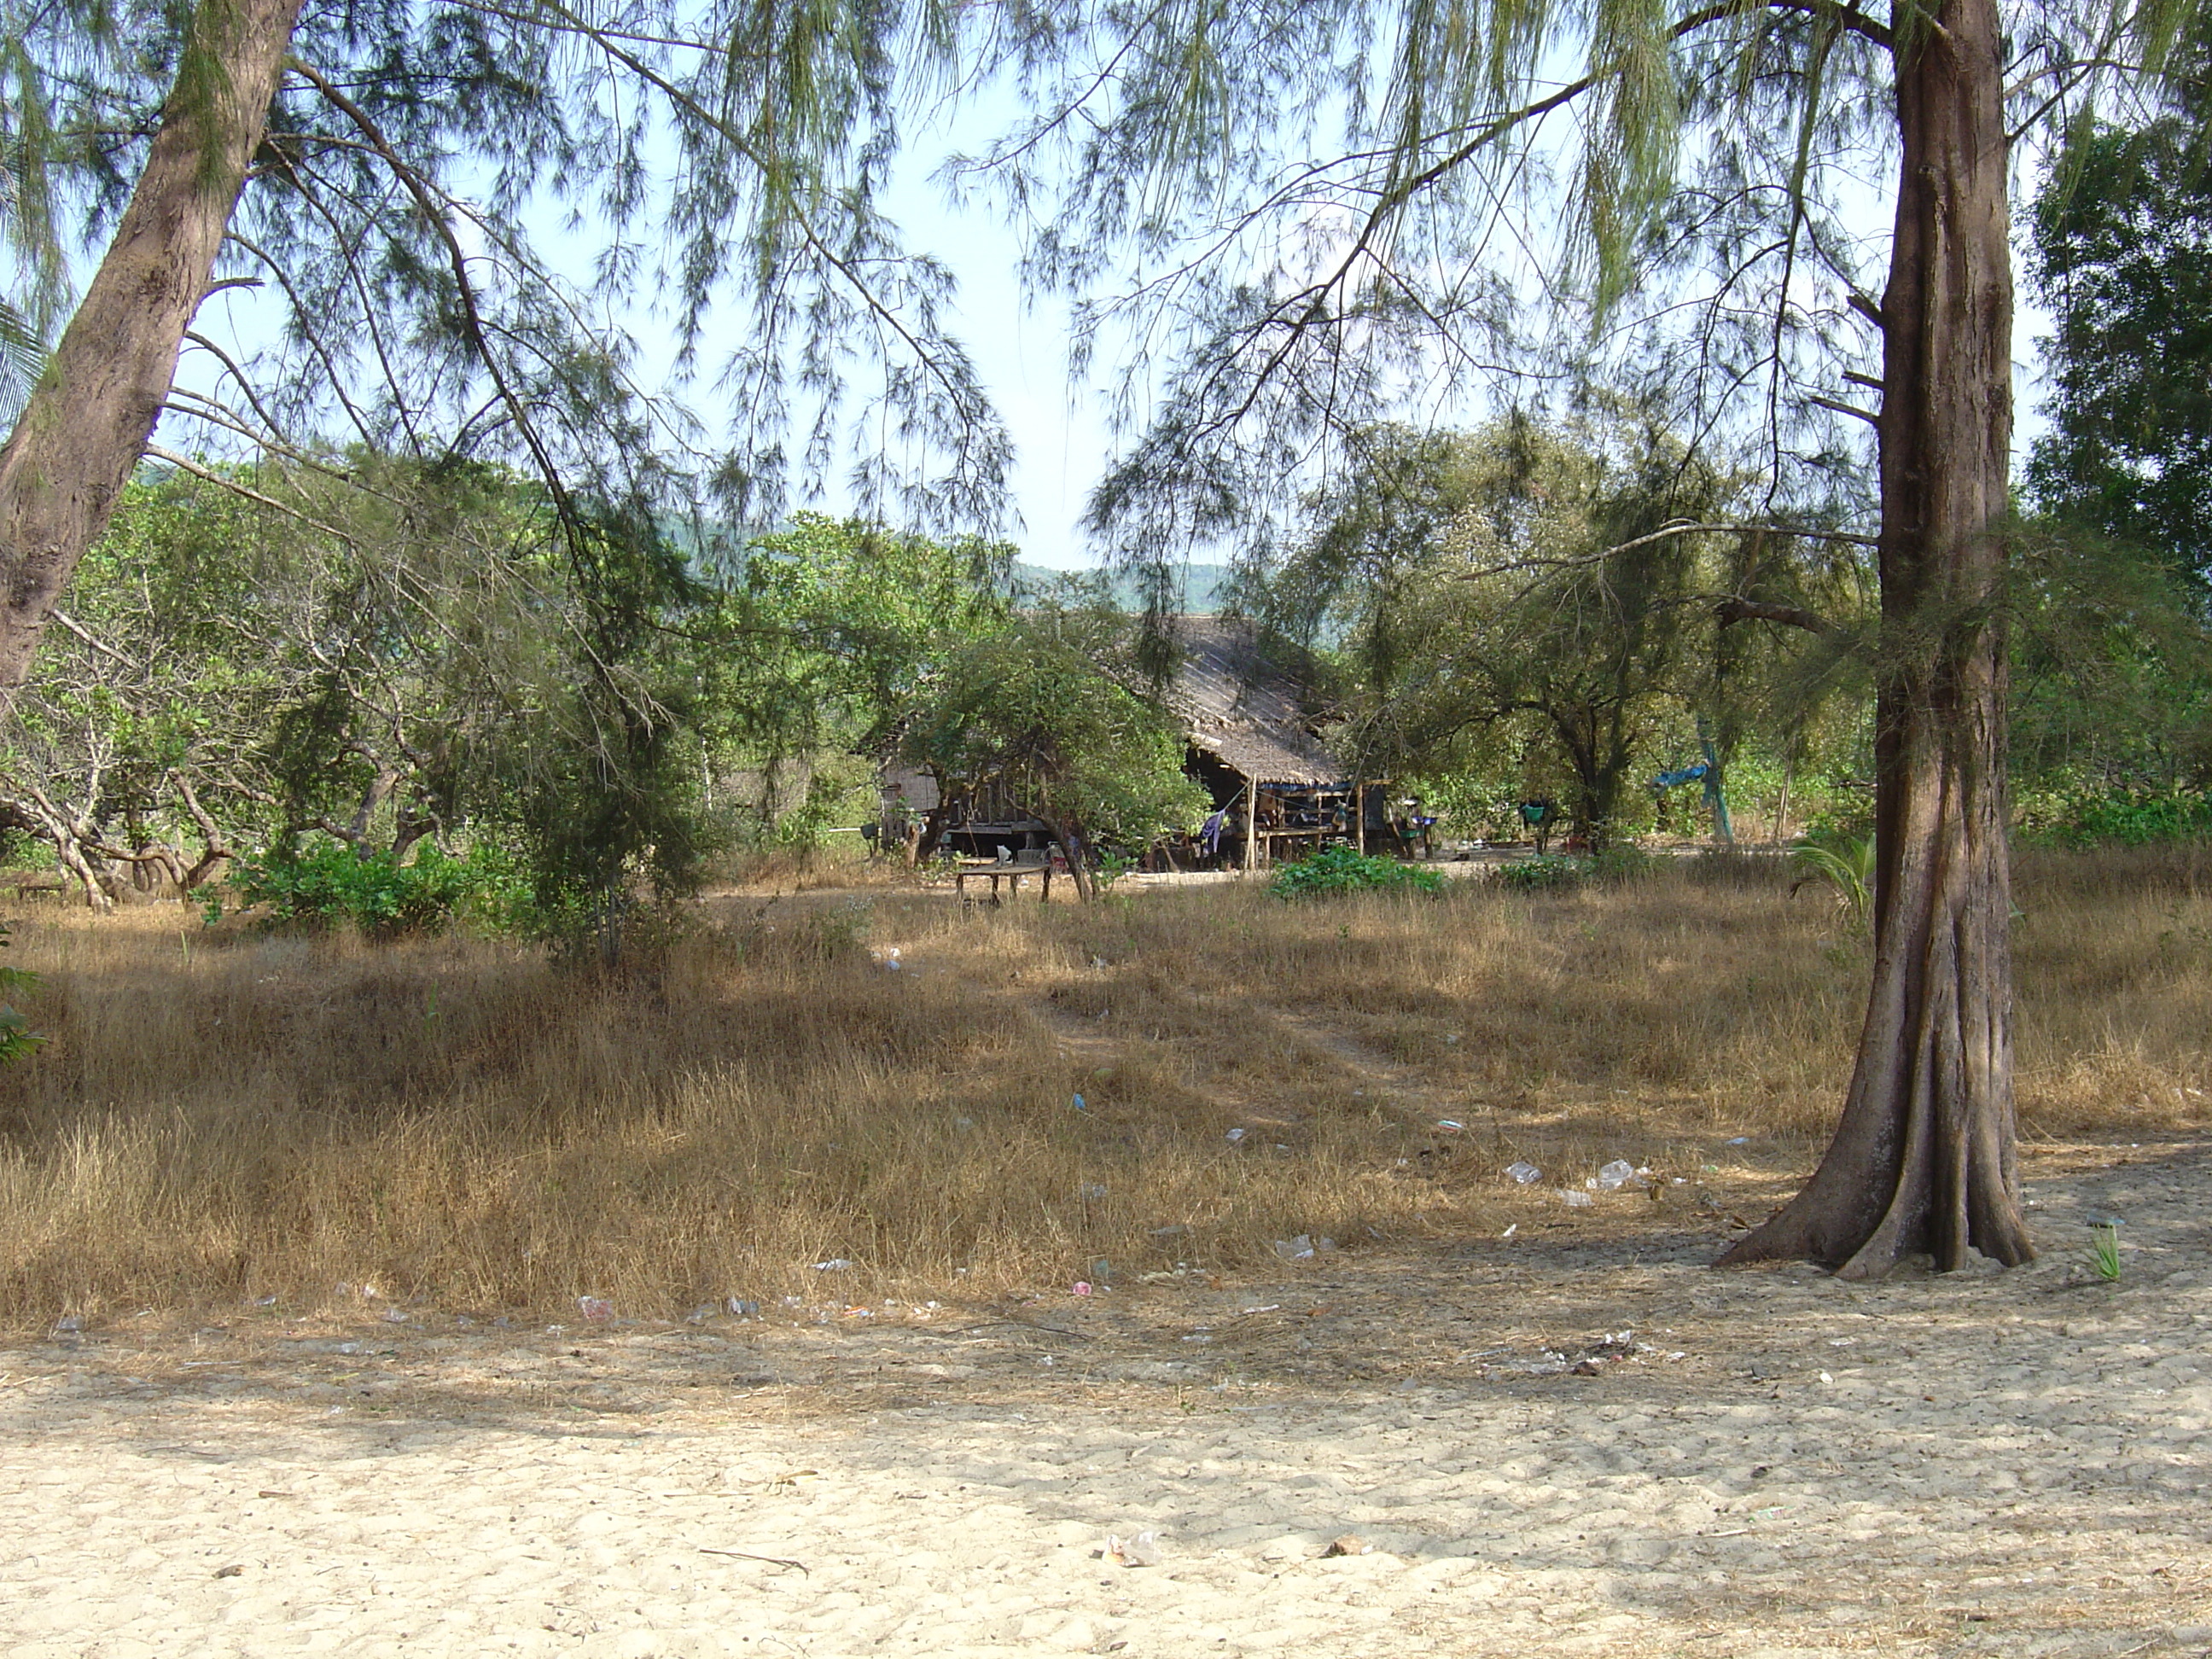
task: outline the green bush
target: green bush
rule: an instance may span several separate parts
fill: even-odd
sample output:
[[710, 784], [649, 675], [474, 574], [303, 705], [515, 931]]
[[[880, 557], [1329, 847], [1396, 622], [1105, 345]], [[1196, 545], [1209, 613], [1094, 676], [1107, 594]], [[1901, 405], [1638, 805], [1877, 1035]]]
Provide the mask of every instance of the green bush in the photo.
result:
[[1271, 894], [1283, 899], [1364, 891], [1395, 891], [1435, 893], [1441, 890], [1443, 878], [1437, 872], [1363, 854], [1346, 846], [1324, 848], [1301, 860], [1280, 869], [1270, 884]]
[[2022, 840], [2066, 848], [2083, 849], [2115, 845], [2131, 847], [2212, 838], [2212, 799], [2199, 792], [2109, 790], [2061, 794], [2039, 800], [2023, 813]]
[[[48, 1039], [30, 1029], [25, 1018], [10, 1005], [0, 1004], [0, 1066], [24, 1059]], [[38, 975], [10, 966], [0, 966], [0, 993], [26, 992], [35, 988], [40, 981]], [[12, 924], [0, 921], [0, 948], [6, 948], [13, 943], [9, 936]]]
[[[349, 922], [374, 939], [389, 939], [409, 933], [438, 933], [461, 921], [495, 932], [526, 931], [532, 919], [529, 883], [514, 863], [491, 849], [479, 848], [465, 856], [449, 855], [428, 842], [419, 845], [411, 861], [402, 863], [387, 852], [360, 853], [342, 843], [325, 842], [305, 850], [282, 848], [240, 858], [227, 881], [227, 891], [244, 907], [265, 906], [271, 922], [322, 927]], [[222, 901], [220, 896], [209, 902], [209, 921], [218, 919]]]
[[1519, 891], [1554, 890], [1574, 887], [1591, 873], [1591, 860], [1551, 854], [1513, 860], [1498, 866], [1496, 878], [1504, 887]]

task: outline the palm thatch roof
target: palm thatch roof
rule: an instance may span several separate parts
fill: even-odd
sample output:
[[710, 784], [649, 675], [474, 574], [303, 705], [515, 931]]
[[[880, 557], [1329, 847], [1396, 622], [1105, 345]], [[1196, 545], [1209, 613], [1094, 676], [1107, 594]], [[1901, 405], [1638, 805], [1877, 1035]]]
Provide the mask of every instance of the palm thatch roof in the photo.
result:
[[1180, 665], [1166, 691], [1166, 705], [1184, 726], [1188, 742], [1249, 779], [1263, 783], [1328, 785], [1344, 781], [1346, 770], [1315, 734], [1306, 689], [1280, 664], [1261, 653], [1256, 630], [1250, 624], [1210, 617], [1182, 617], [1173, 619], [1171, 635], [1180, 652]]

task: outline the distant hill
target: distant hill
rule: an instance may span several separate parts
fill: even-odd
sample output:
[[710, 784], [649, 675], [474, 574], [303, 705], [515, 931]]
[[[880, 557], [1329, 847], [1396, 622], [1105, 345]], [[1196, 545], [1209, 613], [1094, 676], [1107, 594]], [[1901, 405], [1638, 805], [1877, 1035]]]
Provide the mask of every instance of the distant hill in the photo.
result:
[[[1061, 571], [1018, 562], [1013, 568], [1013, 578], [1023, 589], [1044, 595], [1057, 593], [1073, 596], [1104, 580], [1109, 597], [1116, 608], [1133, 611], [1142, 607], [1136, 580], [1126, 574], [1110, 575], [1097, 570]], [[1231, 573], [1230, 566], [1217, 564], [1191, 564], [1177, 572], [1184, 590], [1180, 603], [1170, 608], [1184, 615], [1211, 616], [1220, 613]]]

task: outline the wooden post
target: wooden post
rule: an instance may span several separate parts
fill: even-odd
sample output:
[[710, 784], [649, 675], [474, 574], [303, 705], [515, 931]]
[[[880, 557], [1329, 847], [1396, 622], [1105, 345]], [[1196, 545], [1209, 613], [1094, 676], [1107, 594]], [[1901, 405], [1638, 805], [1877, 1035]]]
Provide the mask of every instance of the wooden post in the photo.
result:
[[1258, 783], [1257, 779], [1248, 779], [1246, 792], [1245, 830], [1245, 869], [1249, 872], [1258, 867], [1259, 851], [1256, 823], [1256, 799]]
[[1355, 781], [1352, 793], [1353, 809], [1355, 823], [1355, 848], [1363, 856], [1366, 851], [1364, 837], [1364, 797], [1366, 787], [1364, 782]]

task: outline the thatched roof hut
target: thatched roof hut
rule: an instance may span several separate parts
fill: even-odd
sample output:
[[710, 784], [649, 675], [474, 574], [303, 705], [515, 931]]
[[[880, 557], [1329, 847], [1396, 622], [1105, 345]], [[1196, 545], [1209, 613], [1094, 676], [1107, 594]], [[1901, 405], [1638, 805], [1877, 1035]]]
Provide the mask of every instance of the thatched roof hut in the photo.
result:
[[1250, 625], [1210, 617], [1176, 617], [1173, 635], [1182, 661], [1167, 690], [1166, 704], [1183, 725], [1190, 745], [1246, 781], [1312, 787], [1340, 785], [1346, 771], [1317, 736], [1309, 690], [1273, 659], [1261, 653], [1255, 629]]

